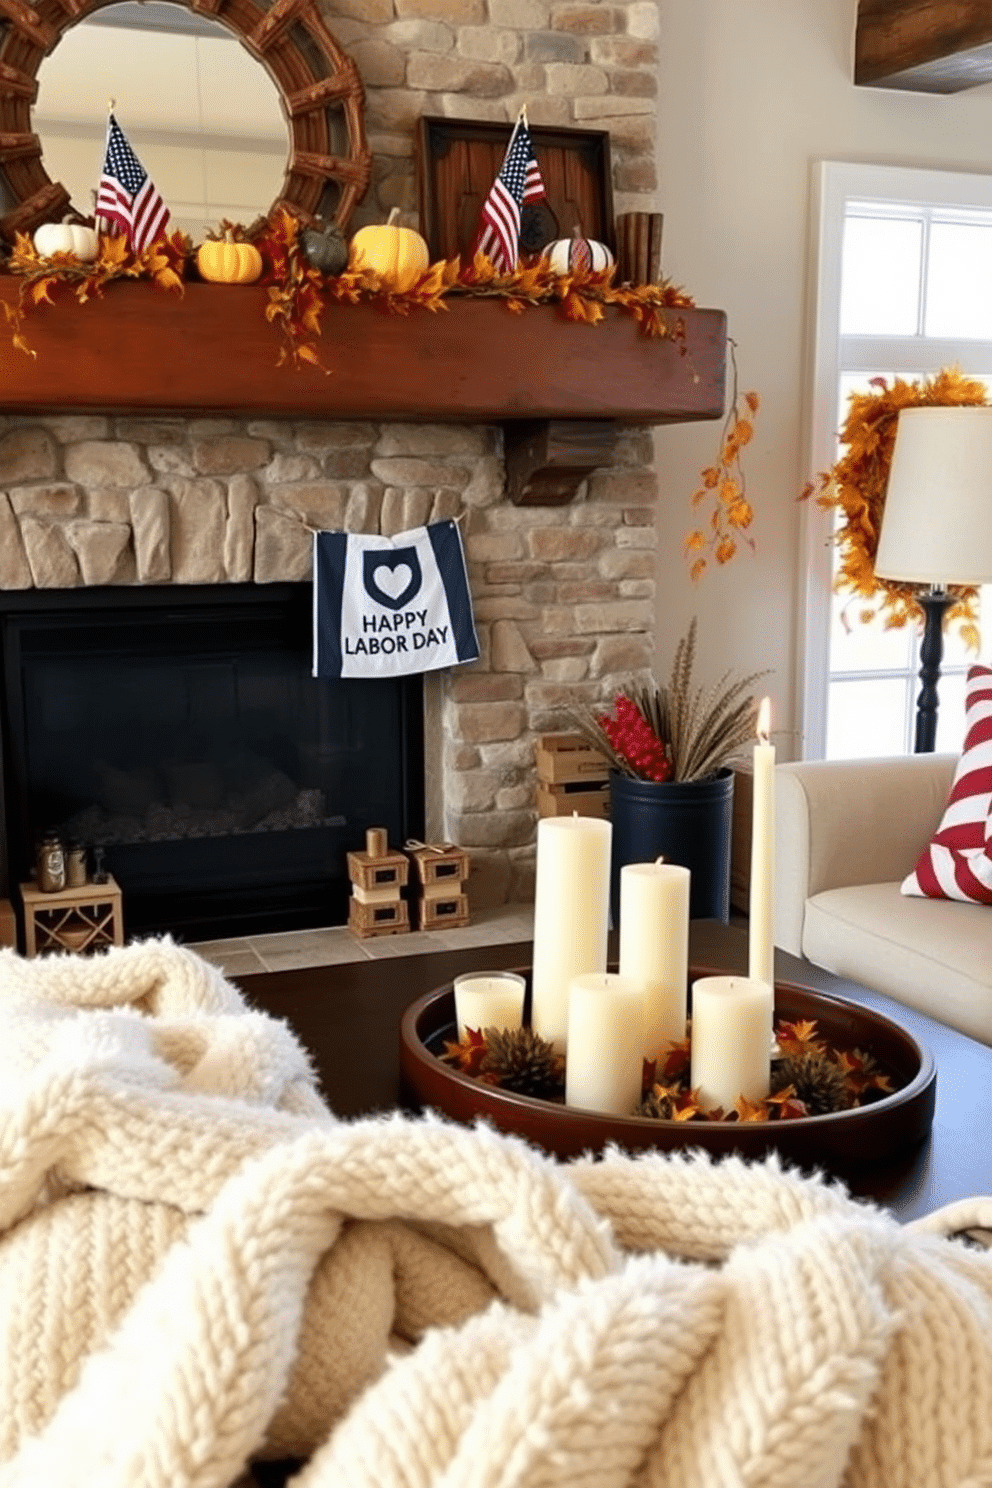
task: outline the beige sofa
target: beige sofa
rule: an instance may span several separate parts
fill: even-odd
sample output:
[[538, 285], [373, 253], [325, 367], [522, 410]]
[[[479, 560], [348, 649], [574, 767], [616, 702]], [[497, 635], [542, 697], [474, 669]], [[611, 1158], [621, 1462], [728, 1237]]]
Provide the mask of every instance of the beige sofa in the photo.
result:
[[956, 761], [955, 755], [915, 755], [898, 758], [790, 763], [776, 770], [776, 945], [831, 971], [886, 994], [992, 1046], [992, 907], [900, 895], [900, 884], [941, 819]]

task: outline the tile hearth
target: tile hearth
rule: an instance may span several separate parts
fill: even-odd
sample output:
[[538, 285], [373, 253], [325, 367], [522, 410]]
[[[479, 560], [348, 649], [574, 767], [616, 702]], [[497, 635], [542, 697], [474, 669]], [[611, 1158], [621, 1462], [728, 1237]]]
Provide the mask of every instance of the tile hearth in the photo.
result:
[[231, 977], [317, 966], [329, 966], [372, 960], [393, 959], [435, 952], [531, 940], [533, 931], [533, 905], [508, 904], [476, 912], [468, 926], [440, 931], [412, 931], [406, 934], [379, 936], [361, 941], [346, 926], [268, 934], [231, 939], [190, 943], [190, 947]]

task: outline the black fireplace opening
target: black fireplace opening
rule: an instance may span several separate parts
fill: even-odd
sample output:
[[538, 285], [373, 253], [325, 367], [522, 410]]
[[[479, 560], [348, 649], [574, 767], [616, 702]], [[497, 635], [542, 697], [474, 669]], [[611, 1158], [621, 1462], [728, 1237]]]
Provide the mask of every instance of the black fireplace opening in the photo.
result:
[[8, 592], [0, 596], [2, 635], [2, 731], [7, 893], [16, 901], [15, 884], [31, 879], [37, 844], [47, 832], [85, 844], [91, 868], [96, 855], [121, 887], [127, 936], [167, 932], [187, 941], [346, 923], [350, 885], [346, 854], [363, 850], [368, 827], [385, 827], [392, 846], [424, 835], [423, 678], [315, 679], [312, 675], [312, 591], [308, 583]]

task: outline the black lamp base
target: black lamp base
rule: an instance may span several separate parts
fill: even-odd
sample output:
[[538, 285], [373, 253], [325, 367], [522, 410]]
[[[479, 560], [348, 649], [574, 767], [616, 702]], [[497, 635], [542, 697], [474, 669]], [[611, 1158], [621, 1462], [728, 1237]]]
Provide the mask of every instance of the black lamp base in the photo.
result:
[[919, 674], [921, 688], [917, 702], [914, 753], [933, 752], [935, 748], [938, 706], [938, 684], [943, 647], [943, 622], [946, 611], [955, 601], [945, 589], [933, 589], [919, 596], [919, 602], [925, 611], [925, 628], [920, 654], [921, 664]]

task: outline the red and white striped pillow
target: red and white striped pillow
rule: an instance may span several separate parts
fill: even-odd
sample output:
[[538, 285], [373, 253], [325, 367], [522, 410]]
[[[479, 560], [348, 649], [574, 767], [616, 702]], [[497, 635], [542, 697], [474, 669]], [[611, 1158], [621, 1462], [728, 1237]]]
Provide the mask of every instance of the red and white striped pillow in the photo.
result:
[[992, 904], [992, 706], [992, 667], [976, 665], [969, 669], [966, 681], [966, 735], [962, 755], [956, 768], [949, 797], [939, 828], [921, 855], [914, 870], [901, 885], [902, 894]]

